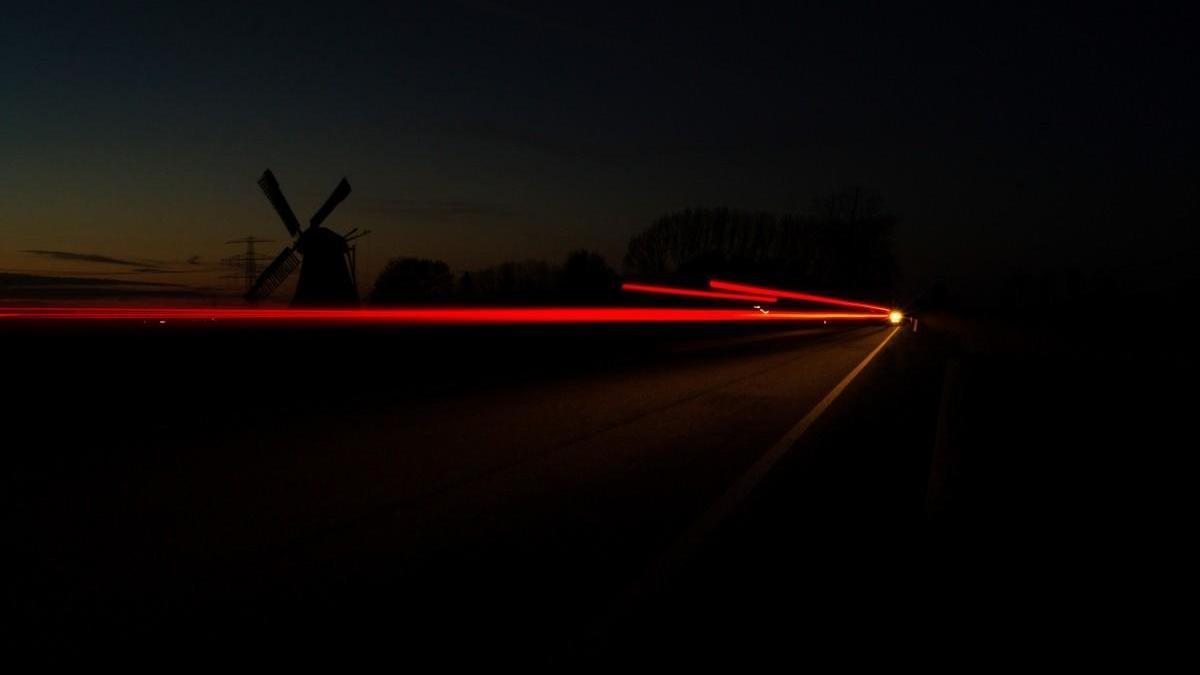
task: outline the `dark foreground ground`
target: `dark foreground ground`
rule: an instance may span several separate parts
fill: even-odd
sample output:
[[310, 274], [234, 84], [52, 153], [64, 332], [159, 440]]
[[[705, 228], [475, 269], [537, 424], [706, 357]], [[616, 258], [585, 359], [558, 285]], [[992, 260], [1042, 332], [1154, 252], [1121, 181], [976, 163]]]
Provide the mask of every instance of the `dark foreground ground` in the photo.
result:
[[1189, 533], [1176, 461], [1186, 447], [1194, 357], [1158, 324], [996, 319], [933, 312], [898, 334], [742, 502], [684, 546], [679, 542], [746, 471], [886, 336], [890, 329], [704, 327], [415, 331], [138, 325], [84, 330], [67, 325], [2, 329], [10, 366], [6, 384], [4, 524], [13, 569], [4, 579], [12, 643], [51, 660], [85, 660], [102, 654], [173, 663], [251, 656], [269, 664], [367, 661], [477, 663], [733, 665], [825, 655], [931, 662], [961, 648], [986, 661], [1050, 648], [1092, 650], [1171, 639], [1171, 627], [1152, 606], [1184, 602], [1178, 572]]

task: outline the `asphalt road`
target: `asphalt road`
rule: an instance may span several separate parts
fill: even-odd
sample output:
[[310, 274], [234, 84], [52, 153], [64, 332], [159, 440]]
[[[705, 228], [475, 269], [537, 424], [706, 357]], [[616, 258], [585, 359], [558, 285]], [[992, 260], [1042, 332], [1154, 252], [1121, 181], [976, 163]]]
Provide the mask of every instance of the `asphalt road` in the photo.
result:
[[329, 415], [285, 413], [235, 430], [139, 429], [139, 443], [175, 447], [167, 459], [65, 474], [30, 490], [16, 510], [13, 540], [27, 574], [17, 598], [34, 632], [104, 633], [117, 649], [151, 636], [156, 644], [188, 644], [201, 634], [217, 634], [222, 645], [263, 646], [273, 640], [330, 645], [340, 636], [356, 643], [468, 662], [493, 654], [550, 659], [567, 658], [612, 617], [615, 606], [637, 601], [639, 579], [766, 453], [892, 333], [891, 327], [801, 329], [671, 338], [650, 355], [616, 365], [380, 401]]

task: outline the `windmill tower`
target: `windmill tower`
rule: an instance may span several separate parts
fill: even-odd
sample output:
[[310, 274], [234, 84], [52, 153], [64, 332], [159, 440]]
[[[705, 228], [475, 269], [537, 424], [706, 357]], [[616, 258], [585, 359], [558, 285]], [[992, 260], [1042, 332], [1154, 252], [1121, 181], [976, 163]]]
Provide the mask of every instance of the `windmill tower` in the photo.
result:
[[258, 184], [280, 217], [293, 240], [292, 244], [285, 247], [262, 273], [244, 296], [248, 301], [255, 302], [266, 298], [299, 267], [300, 274], [295, 294], [291, 302], [292, 306], [335, 306], [356, 305], [359, 301], [354, 273], [354, 256], [349, 242], [359, 236], [341, 235], [321, 226], [334, 208], [350, 194], [352, 188], [344, 177], [321, 208], [314, 213], [307, 228], [302, 228], [281, 190], [272, 172], [268, 168], [260, 178]]

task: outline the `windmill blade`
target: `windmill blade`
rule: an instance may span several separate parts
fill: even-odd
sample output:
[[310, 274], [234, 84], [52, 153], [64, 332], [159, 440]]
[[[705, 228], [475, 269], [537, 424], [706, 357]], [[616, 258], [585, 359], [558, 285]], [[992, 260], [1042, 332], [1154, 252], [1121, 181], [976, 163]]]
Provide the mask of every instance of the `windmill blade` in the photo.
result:
[[310, 221], [310, 227], [317, 227], [325, 220], [335, 207], [349, 195], [351, 191], [351, 187], [347, 180], [343, 178], [321, 208], [315, 213]]
[[263, 192], [279, 215], [292, 236], [297, 236], [300, 232], [300, 224], [283, 194], [277, 180], [268, 168], [258, 180], [258, 184]]
[[278, 256], [264, 270], [244, 297], [249, 301], [256, 301], [264, 299], [283, 283], [287, 278], [300, 264], [300, 259], [295, 253], [294, 248], [289, 246], [282, 250]]

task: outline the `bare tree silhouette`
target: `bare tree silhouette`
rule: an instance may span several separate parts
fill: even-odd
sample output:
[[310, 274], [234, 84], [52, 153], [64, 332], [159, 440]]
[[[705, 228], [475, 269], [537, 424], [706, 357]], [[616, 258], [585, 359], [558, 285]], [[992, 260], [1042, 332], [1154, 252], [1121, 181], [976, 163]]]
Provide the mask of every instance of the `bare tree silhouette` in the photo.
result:
[[727, 276], [814, 288], [853, 290], [889, 290], [899, 273], [892, 249], [892, 233], [897, 219], [885, 210], [881, 198], [866, 189], [855, 187], [837, 190], [814, 201], [810, 213], [777, 215], [727, 209], [689, 209], [663, 216], [630, 240], [622, 267], [625, 275], [643, 279], [689, 283], [703, 283], [712, 276]]

